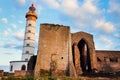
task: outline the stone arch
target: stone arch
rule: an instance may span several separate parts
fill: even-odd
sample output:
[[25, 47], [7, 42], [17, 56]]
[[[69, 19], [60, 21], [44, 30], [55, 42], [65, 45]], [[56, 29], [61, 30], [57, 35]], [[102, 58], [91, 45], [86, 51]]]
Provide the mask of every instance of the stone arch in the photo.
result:
[[21, 68], [21, 70], [26, 70], [26, 66], [24, 65], [22, 65]]
[[[83, 32], [80, 32], [72, 34], [72, 49], [73, 61], [76, 71], [76, 72], [78, 75], [83, 73], [86, 72], [90, 72], [97, 68], [97, 63], [96, 59], [97, 61], [96, 57], [94, 45], [93, 36], [90, 34]], [[85, 54], [85, 45], [86, 47], [86, 51], [87, 51]], [[86, 58], [85, 56], [86, 54]]]
[[90, 72], [91, 70], [91, 65], [90, 58], [90, 54], [89, 47], [87, 43], [84, 39], [82, 39], [78, 42], [77, 46], [79, 50], [80, 60], [80, 66], [82, 70], [82, 72]]

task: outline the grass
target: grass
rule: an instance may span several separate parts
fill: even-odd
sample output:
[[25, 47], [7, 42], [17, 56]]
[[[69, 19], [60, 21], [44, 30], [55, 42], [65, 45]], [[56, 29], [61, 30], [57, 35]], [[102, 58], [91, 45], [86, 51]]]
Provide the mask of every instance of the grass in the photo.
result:
[[[7, 76], [2, 76], [1, 78], [0, 76], [0, 80], [103, 80], [104, 79], [105, 80], [104, 78], [106, 78], [104, 77], [100, 77], [103, 78], [103, 79], [97, 79], [99, 78], [97, 77], [86, 77], [82, 76], [78, 78], [64, 77], [56, 77], [46, 76], [42, 76], [37, 79], [34, 79], [36, 78], [29, 76], [25, 77], [21, 77]], [[120, 80], [120, 77], [114, 77], [112, 78], [108, 78], [111, 80]], [[108, 79], [107, 78], [107, 80], [108, 80]]]

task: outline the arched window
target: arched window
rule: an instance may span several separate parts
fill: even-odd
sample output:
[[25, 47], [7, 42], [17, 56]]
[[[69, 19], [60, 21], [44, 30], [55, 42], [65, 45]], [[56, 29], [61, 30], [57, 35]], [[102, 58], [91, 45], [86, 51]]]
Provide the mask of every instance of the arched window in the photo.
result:
[[11, 65], [10, 67], [10, 71], [12, 71], [13, 70], [13, 66]]
[[26, 70], [26, 66], [24, 65], [22, 65], [21, 70]]

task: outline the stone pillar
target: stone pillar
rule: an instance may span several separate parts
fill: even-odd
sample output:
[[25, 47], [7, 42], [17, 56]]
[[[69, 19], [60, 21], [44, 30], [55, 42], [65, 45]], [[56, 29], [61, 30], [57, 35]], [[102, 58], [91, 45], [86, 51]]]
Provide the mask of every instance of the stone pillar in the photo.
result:
[[97, 60], [95, 51], [94, 47], [90, 47], [89, 50], [90, 50], [90, 54], [91, 66], [92, 71], [95, 71], [93, 70], [97, 69]]
[[71, 38], [71, 33], [69, 31], [69, 43], [68, 41], [69, 47], [69, 73], [71, 77], [75, 77], [76, 79], [77, 75], [74, 64], [73, 63], [72, 51]]
[[75, 68], [78, 75], [83, 73], [82, 72], [82, 71], [80, 63], [81, 63], [80, 60], [80, 53], [76, 42], [74, 45], [74, 53], [75, 57], [74, 55], [75, 59], [74, 57], [75, 61]]

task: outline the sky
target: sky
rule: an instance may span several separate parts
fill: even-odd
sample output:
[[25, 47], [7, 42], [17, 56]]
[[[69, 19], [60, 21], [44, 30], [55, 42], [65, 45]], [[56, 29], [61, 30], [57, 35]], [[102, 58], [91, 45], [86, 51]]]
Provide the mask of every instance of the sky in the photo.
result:
[[0, 0], [0, 69], [4, 69], [9, 70], [9, 69], [5, 67], [9, 67], [9, 62], [12, 61], [21, 60], [22, 51], [23, 45], [24, 33], [26, 24], [26, 20], [25, 15], [29, 10], [29, 8], [33, 2], [36, 8], [36, 13], [38, 14], [38, 18], [36, 24], [36, 39], [35, 46], [36, 46], [35, 50], [35, 54], [37, 54], [37, 48], [40, 24], [43, 23], [58, 24], [68, 26], [70, 26], [72, 34], [73, 33], [80, 31], [86, 32], [92, 34], [94, 39], [95, 49], [98, 50], [119, 50], [120, 52], [120, 9], [119, 11], [120, 5], [120, 0]]

